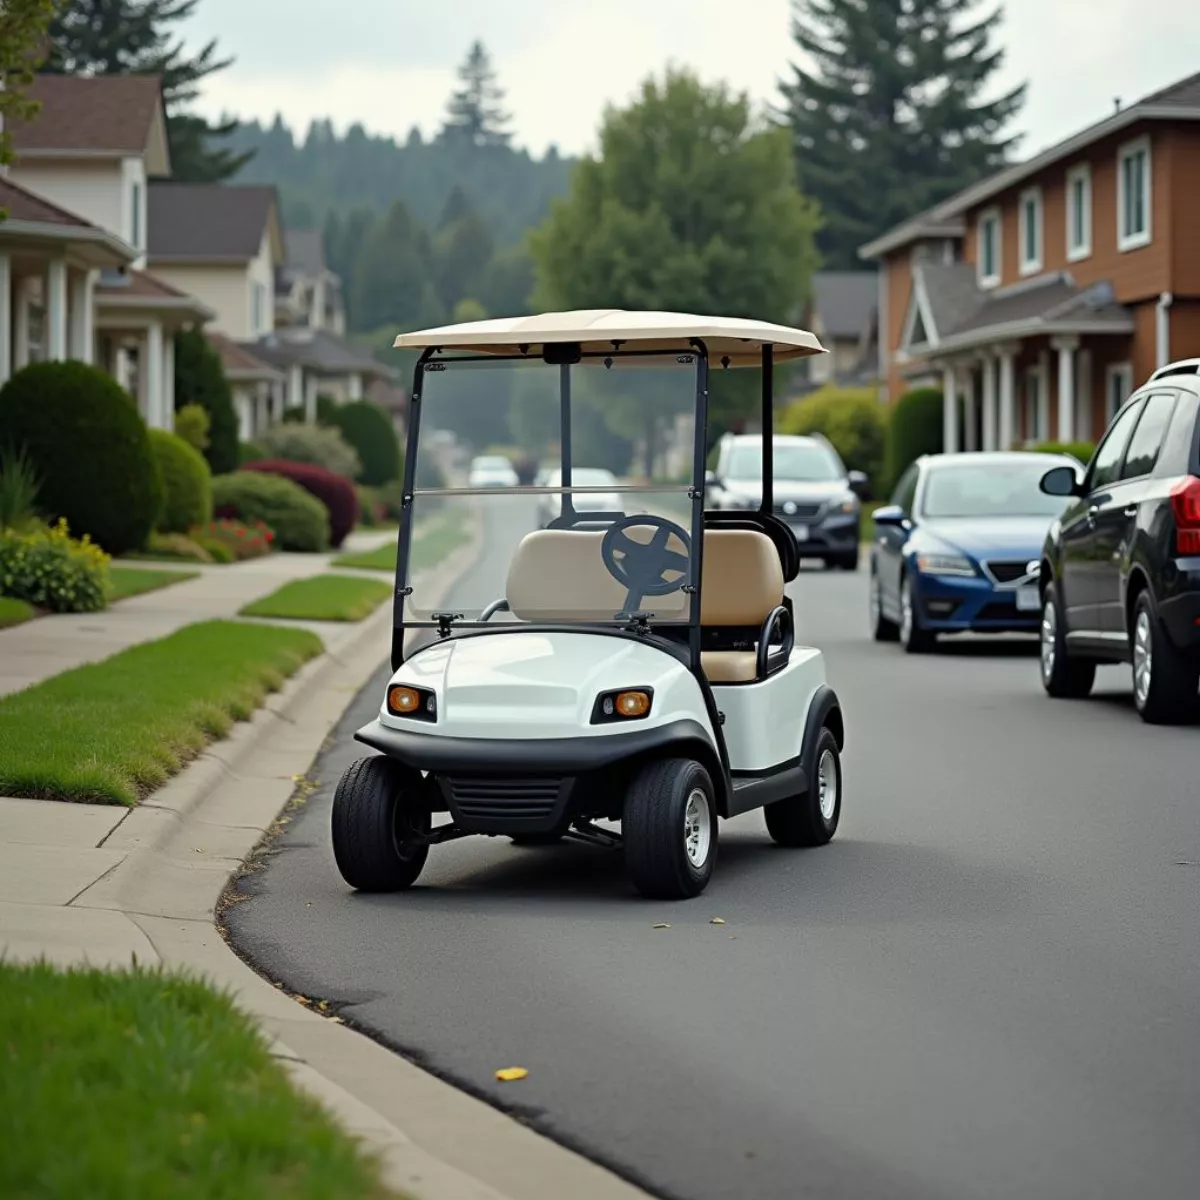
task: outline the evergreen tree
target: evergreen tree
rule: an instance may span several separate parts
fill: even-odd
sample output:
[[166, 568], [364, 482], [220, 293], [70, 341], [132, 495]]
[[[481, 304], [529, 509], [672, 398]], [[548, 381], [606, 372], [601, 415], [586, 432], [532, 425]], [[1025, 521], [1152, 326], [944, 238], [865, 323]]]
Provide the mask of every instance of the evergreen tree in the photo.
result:
[[511, 117], [503, 108], [505, 93], [498, 83], [488, 52], [481, 41], [477, 40], [472, 44], [465, 61], [458, 72], [461, 87], [450, 96], [442, 136], [463, 140], [475, 146], [508, 146], [512, 136], [506, 127]]
[[351, 298], [356, 328], [367, 330], [389, 325], [398, 330], [437, 324], [444, 316], [433, 281], [433, 254], [428, 233], [414, 218], [404, 201], [398, 200], [371, 228], [361, 243], [352, 277]]
[[828, 268], [852, 269], [859, 265], [858, 247], [999, 168], [1018, 139], [1004, 132], [1025, 101], [1024, 85], [990, 101], [980, 98], [1002, 64], [1004, 52], [992, 45], [1003, 8], [978, 16], [981, 0], [793, 0], [793, 38], [809, 65], [793, 67], [793, 79], [783, 85], [786, 119], [793, 132], [799, 184], [806, 195], [819, 201], [824, 219], [817, 243]]
[[230, 178], [249, 160], [249, 153], [237, 154], [218, 144], [236, 130], [238, 122], [226, 119], [214, 125], [186, 110], [199, 96], [201, 80], [230, 66], [232, 59], [218, 59], [215, 40], [207, 43], [197, 54], [187, 54], [182, 41], [173, 40], [172, 28], [191, 16], [199, 0], [63, 0], [49, 29], [50, 48], [45, 70], [70, 74], [150, 74], [162, 76], [168, 120], [168, 140], [174, 178], [185, 181], [208, 182]]

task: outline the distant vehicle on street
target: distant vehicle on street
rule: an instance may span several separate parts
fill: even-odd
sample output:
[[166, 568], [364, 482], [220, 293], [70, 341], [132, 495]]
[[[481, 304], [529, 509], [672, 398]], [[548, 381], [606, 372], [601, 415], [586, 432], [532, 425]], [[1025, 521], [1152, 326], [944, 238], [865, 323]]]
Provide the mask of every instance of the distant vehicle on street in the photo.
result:
[[[821, 436], [780, 435], [773, 438], [774, 512], [790, 527], [802, 558], [818, 558], [831, 565], [850, 570], [858, 569], [861, 526], [861, 499], [870, 484], [864, 472], [847, 470], [831, 444]], [[762, 493], [762, 438], [757, 435], [726, 435], [720, 442], [715, 470], [707, 476], [710, 510], [751, 510], [759, 507]]]
[[[618, 482], [613, 472], [603, 468], [576, 467], [571, 470], [571, 487], [613, 487], [613, 492], [594, 492], [572, 493], [572, 506], [577, 513], [588, 512], [615, 514], [624, 512], [624, 504], [616, 490]], [[538, 525], [543, 528], [562, 515], [562, 494], [538, 497]], [[539, 486], [557, 488], [562, 486], [562, 471], [558, 468], [547, 471], [545, 479]]]
[[1041, 576], [1041, 678], [1046, 691], [1054, 697], [1083, 697], [1091, 691], [1097, 663], [1131, 663], [1134, 703], [1144, 721], [1165, 724], [1187, 721], [1197, 713], [1200, 684], [1200, 358], [1162, 367], [1116, 414], [1082, 478], [1058, 468], [1044, 473], [1042, 491], [1069, 504], [1045, 537]]
[[518, 487], [517, 473], [509, 459], [503, 456], [480, 456], [473, 459], [469, 468], [468, 483], [469, 487]]
[[869, 620], [876, 641], [899, 641], [907, 652], [931, 652], [940, 633], [986, 633], [1037, 632], [1040, 623], [1039, 562], [1047, 530], [1066, 504], [1062, 498], [1047, 495], [1039, 485], [1049, 466], [1077, 479], [1084, 467], [1071, 456], [1009, 451], [921, 456], [900, 478], [890, 504], [875, 511], [876, 536], [870, 552]]

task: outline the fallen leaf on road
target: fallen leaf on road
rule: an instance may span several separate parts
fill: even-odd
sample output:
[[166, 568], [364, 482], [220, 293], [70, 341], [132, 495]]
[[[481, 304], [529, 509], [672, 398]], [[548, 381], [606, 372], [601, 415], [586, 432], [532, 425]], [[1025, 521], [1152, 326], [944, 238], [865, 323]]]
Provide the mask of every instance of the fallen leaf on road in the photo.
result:
[[666, 923], [660, 923], [653, 925], [653, 928], [658, 929], [666, 929], [671, 928], [670, 924]]
[[723, 925], [727, 923], [723, 918], [715, 917], [710, 920], [710, 924], [715, 925]]
[[495, 1073], [496, 1080], [504, 1082], [522, 1080], [528, 1075], [527, 1069], [520, 1067], [509, 1067], [511, 1068], [498, 1069]]

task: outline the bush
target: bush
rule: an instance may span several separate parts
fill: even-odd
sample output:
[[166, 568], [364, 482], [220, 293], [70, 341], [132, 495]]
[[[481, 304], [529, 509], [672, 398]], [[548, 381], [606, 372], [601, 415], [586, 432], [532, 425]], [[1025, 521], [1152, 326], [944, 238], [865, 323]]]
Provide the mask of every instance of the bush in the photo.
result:
[[21, 448], [0, 451], [0, 530], [24, 527], [34, 518], [39, 484], [37, 473], [27, 453]]
[[360, 400], [337, 406], [320, 418], [323, 424], [339, 430], [344, 439], [355, 451], [361, 463], [360, 481], [369, 486], [380, 486], [398, 478], [401, 472], [400, 446], [391, 417], [380, 407], [370, 401]]
[[302, 487], [286, 478], [252, 471], [239, 471], [231, 474], [215, 477], [213, 481], [214, 508], [218, 518], [234, 518], [247, 523], [262, 521], [274, 531], [279, 548], [286, 551], [318, 552], [329, 548], [329, 510]]
[[323, 426], [303, 424], [281, 424], [271, 427], [258, 437], [258, 444], [267, 460], [282, 460], [319, 467], [350, 480], [355, 480], [362, 468], [359, 456], [338, 430]]
[[199, 544], [188, 535], [180, 532], [155, 532], [149, 536], [141, 557], [161, 558], [206, 563], [214, 561], [213, 555], [203, 546]]
[[360, 485], [356, 488], [359, 504], [359, 523], [365, 527], [374, 527], [383, 523], [387, 518], [387, 506], [380, 493], [377, 489]]
[[266, 457], [260, 445], [256, 442], [251, 441], [249, 442], [240, 442], [238, 449], [238, 466], [244, 465], [247, 462], [254, 461]]
[[879, 402], [877, 390], [873, 388], [842, 388], [826, 386], [788, 406], [780, 417], [778, 432], [788, 434], [822, 433], [835, 448], [848, 469], [865, 471], [876, 490], [883, 485], [884, 456], [887, 430], [886, 411]]
[[162, 506], [163, 486], [146, 428], [128, 394], [111, 377], [96, 368], [77, 362], [45, 362], [31, 365], [14, 374], [0, 390], [0, 450], [25, 451], [40, 481], [37, 504], [49, 517], [65, 519], [72, 530], [89, 538], [114, 555], [141, 547]]
[[206, 409], [198, 404], [186, 404], [175, 413], [174, 424], [174, 432], [198, 451], [203, 452], [210, 446], [210, 432], [211, 420]]
[[275, 532], [259, 519], [248, 523], [231, 518], [220, 518], [192, 531], [192, 537], [209, 548], [220, 547], [221, 551], [231, 557], [225, 561], [240, 560], [264, 556], [270, 552], [276, 540]]
[[1056, 454], [1066, 454], [1072, 456], [1085, 466], [1089, 463], [1096, 446], [1090, 442], [1069, 442], [1065, 443], [1048, 441], [1036, 444], [1029, 448], [1037, 452]]
[[244, 465], [243, 471], [280, 476], [299, 485], [324, 505], [329, 517], [329, 535], [332, 546], [337, 549], [358, 522], [358, 501], [353, 484], [343, 477], [319, 466], [283, 460], [264, 460]]
[[177, 334], [175, 341], [175, 406], [177, 412], [191, 405], [198, 405], [205, 410], [209, 418], [209, 444], [203, 452], [214, 475], [235, 470], [237, 465], [238, 423], [230, 388], [219, 354], [199, 330], [191, 329]]
[[316, 421], [322, 425], [336, 426], [334, 415], [338, 407], [337, 401], [331, 396], [320, 392], [316, 398]]
[[61, 519], [55, 526], [34, 528], [25, 532], [10, 530], [0, 533], [0, 594], [57, 612], [95, 612], [106, 608], [111, 587], [110, 558], [86, 536], [78, 540], [70, 537], [67, 523]]
[[885, 474], [889, 488], [894, 485], [906, 469], [921, 455], [940, 453], [943, 448], [943, 392], [936, 388], [918, 388], [905, 393], [896, 402], [891, 411], [888, 430]]
[[208, 554], [212, 562], [221, 565], [228, 565], [237, 561], [237, 557], [231, 548], [218, 539], [207, 537], [193, 529], [188, 535], [191, 540]]
[[156, 523], [157, 531], [183, 533], [195, 525], [208, 521], [212, 515], [211, 473], [201, 453], [179, 436], [163, 430], [151, 429], [149, 433], [152, 449], [157, 460], [164, 486], [164, 502]]
[[304, 406], [286, 408], [280, 420], [284, 424], [305, 424], [307, 421], [307, 414]]

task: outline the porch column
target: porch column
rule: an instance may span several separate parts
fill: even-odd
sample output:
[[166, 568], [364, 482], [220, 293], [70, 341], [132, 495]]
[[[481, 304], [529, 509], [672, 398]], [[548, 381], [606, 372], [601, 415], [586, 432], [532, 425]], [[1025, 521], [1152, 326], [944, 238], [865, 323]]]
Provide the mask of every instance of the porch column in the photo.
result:
[[1074, 440], [1074, 418], [1075, 400], [1074, 355], [1079, 343], [1078, 338], [1073, 336], [1053, 339], [1051, 345], [1058, 353], [1058, 426], [1056, 440], [1060, 442], [1069, 442]]
[[971, 452], [979, 450], [979, 437], [975, 362], [970, 362], [962, 368], [964, 424], [963, 422], [963, 449]]
[[69, 354], [72, 359], [89, 364], [94, 362], [94, 289], [97, 271], [72, 272], [69, 281], [70, 334]]
[[301, 408], [304, 404], [304, 381], [302, 368], [298, 365], [294, 365], [289, 373], [287, 408]]
[[1091, 350], [1081, 347], [1078, 358], [1078, 381], [1075, 426], [1077, 438], [1082, 441], [1090, 441], [1092, 436], [1093, 383], [1093, 362]]
[[25, 276], [18, 278], [14, 291], [14, 325], [13, 370], [19, 370], [29, 364], [31, 355], [31, 330], [30, 313], [31, 293], [36, 282], [35, 278]]
[[356, 401], [363, 399], [363, 380], [360, 374], [354, 373], [349, 376], [347, 393], [349, 401]]
[[12, 280], [10, 259], [7, 252], [0, 252], [0, 384], [5, 383], [12, 373], [12, 313], [11, 292]]
[[45, 317], [45, 357], [47, 361], [64, 361], [67, 357], [67, 318], [68, 314], [67, 293], [67, 269], [65, 260], [61, 258], [50, 259], [47, 267]]
[[168, 422], [166, 427], [173, 430], [174, 426], [175, 400], [175, 347], [174, 332], [164, 331], [162, 342], [162, 391], [164, 412]]
[[147, 327], [139, 354], [139, 406], [142, 410], [147, 424], [153, 428], [170, 429], [174, 423], [168, 421], [164, 412], [162, 388], [163, 382], [162, 362], [163, 350], [162, 327], [161, 322], [153, 321]]
[[257, 436], [268, 427], [270, 420], [271, 400], [270, 385], [260, 380], [255, 386], [255, 407], [253, 423], [252, 438]]
[[986, 352], [982, 360], [983, 378], [982, 447], [984, 451], [994, 451], [997, 447], [997, 413], [996, 358], [992, 352]]
[[943, 452], [954, 453], [959, 449], [957, 377], [957, 372], [955, 366], [947, 365], [943, 372]]
[[313, 373], [307, 377], [305, 391], [305, 419], [307, 423], [315, 424], [317, 419], [317, 399], [319, 378]]
[[1038, 442], [1050, 441], [1050, 358], [1048, 350], [1041, 350], [1038, 367], [1039, 379], [1037, 402], [1036, 424], [1034, 436]]
[[1018, 343], [1007, 343], [999, 348], [1000, 387], [999, 402], [999, 450], [1010, 450], [1015, 442], [1015, 360], [1020, 348]]

